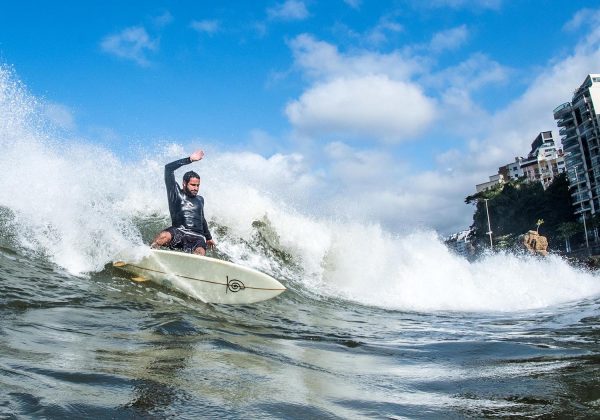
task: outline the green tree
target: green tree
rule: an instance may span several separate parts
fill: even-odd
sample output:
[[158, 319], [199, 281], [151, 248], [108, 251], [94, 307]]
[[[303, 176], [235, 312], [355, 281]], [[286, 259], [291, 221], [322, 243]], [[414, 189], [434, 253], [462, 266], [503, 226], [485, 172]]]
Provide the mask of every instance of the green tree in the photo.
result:
[[581, 224], [577, 222], [566, 222], [559, 225], [557, 230], [559, 237], [565, 240], [565, 246], [566, 252], [571, 252], [570, 238], [576, 234], [582, 231], [583, 229]]
[[589, 219], [585, 219], [590, 223], [591, 227], [594, 231], [594, 235], [596, 242], [598, 239], [598, 232], [600, 229], [600, 213], [596, 213]]
[[509, 182], [471, 196], [466, 197], [465, 202], [475, 204], [476, 207], [471, 228], [473, 233], [471, 238], [476, 244], [483, 245], [489, 240], [486, 234], [488, 232], [486, 211], [484, 198], [488, 200], [491, 229], [495, 238], [503, 237], [516, 239], [520, 235], [530, 230], [532, 225], [536, 225], [539, 232], [540, 220], [545, 225], [544, 233], [548, 238], [550, 247], [563, 246], [557, 229], [561, 224], [576, 221], [572, 208], [568, 180], [564, 173], [555, 178], [552, 184], [545, 191], [540, 182], [528, 182], [524, 180], [509, 181]]

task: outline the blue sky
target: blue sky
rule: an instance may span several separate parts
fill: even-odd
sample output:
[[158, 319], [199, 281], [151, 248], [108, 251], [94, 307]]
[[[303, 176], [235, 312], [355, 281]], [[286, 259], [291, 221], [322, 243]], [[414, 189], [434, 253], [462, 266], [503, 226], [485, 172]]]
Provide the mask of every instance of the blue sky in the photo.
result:
[[48, 117], [72, 135], [126, 154], [131, 144], [143, 148], [166, 140], [187, 144], [211, 145], [222, 151], [259, 154], [267, 165], [276, 156], [303, 163], [292, 170], [313, 179], [310, 187], [323, 196], [334, 197], [322, 206], [336, 207], [343, 198], [358, 196], [363, 202], [351, 214], [359, 219], [378, 221], [393, 231], [421, 223], [447, 233], [470, 225], [472, 211], [462, 200], [501, 165], [526, 152], [539, 131], [553, 130], [558, 135], [551, 111], [569, 98], [588, 73], [600, 73], [600, 1], [414, 0], [276, 0], [272, 1], [165, 1], [4, 2], [0, 16], [0, 63], [10, 66], [31, 93], [45, 102]]

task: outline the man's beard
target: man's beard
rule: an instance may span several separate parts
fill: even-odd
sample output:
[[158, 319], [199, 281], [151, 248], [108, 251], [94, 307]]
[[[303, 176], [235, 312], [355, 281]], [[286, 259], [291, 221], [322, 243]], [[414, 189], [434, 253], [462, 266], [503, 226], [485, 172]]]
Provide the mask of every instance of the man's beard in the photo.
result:
[[188, 186], [184, 187], [184, 193], [189, 196], [194, 197], [197, 195], [197, 191], [196, 193], [192, 193], [187, 187]]

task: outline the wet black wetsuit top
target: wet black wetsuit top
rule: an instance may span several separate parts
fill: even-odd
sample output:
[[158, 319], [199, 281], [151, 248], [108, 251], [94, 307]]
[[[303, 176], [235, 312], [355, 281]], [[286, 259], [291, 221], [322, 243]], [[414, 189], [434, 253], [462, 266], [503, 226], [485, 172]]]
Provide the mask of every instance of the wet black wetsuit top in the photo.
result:
[[174, 171], [180, 167], [192, 163], [188, 157], [170, 163], [165, 166], [165, 182], [167, 190], [169, 209], [173, 227], [178, 228], [184, 228], [203, 235], [208, 240], [212, 239], [204, 214], [203, 205], [204, 207], [204, 200], [202, 196], [198, 195], [194, 197], [186, 194], [177, 183], [175, 179]]

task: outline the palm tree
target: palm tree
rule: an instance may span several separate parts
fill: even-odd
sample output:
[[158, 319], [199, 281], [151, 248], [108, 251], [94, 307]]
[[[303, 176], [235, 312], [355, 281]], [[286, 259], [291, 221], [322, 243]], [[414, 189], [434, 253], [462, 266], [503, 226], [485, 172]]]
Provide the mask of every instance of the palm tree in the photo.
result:
[[536, 233], [540, 234], [539, 233], [539, 228], [544, 222], [544, 220], [542, 219], [538, 219], [536, 223], [537, 226]]

